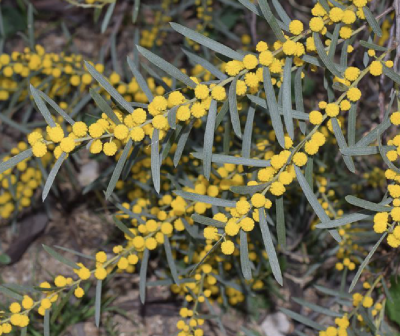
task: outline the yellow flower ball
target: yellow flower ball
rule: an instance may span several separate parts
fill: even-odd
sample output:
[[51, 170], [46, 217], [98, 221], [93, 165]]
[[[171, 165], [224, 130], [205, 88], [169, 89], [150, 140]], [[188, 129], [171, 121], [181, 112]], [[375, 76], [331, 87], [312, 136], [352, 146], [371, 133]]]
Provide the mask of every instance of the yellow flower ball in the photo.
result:
[[42, 142], [36, 142], [32, 147], [32, 152], [34, 156], [40, 158], [44, 156], [47, 152], [47, 146]]
[[214, 100], [218, 101], [222, 101], [226, 99], [226, 91], [224, 87], [217, 85], [212, 90], [211, 95]]
[[222, 253], [226, 255], [230, 255], [234, 253], [235, 247], [232, 241], [226, 241], [222, 243], [221, 246]]
[[109, 142], [104, 143], [103, 148], [103, 152], [108, 156], [114, 156], [117, 151], [117, 146], [115, 142], [113, 141]]
[[76, 145], [76, 144], [73, 138], [69, 137], [66, 137], [62, 139], [60, 143], [60, 147], [63, 152], [68, 153], [72, 152], [75, 149]]
[[78, 121], [73, 124], [72, 129], [73, 133], [78, 137], [83, 137], [87, 135], [88, 129], [87, 125], [83, 122], [82, 121]]
[[243, 59], [243, 63], [246, 69], [251, 70], [257, 67], [258, 63], [258, 61], [257, 57], [251, 54], [247, 54]]
[[300, 35], [303, 31], [304, 27], [302, 22], [298, 20], [294, 20], [290, 22], [289, 26], [289, 30], [292, 34], [296, 35]]
[[326, 113], [329, 117], [336, 117], [339, 113], [339, 106], [335, 103], [328, 103], [325, 109]]

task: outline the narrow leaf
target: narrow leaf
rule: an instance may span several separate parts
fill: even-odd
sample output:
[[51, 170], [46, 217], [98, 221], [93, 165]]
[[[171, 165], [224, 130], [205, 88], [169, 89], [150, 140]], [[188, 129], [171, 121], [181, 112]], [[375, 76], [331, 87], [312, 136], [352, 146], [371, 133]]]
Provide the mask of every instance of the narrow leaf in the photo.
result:
[[292, 114], [292, 103], [291, 82], [291, 78], [292, 58], [286, 58], [285, 64], [283, 72], [282, 95], [282, 102], [283, 114], [286, 127], [288, 133], [291, 139], [295, 138], [294, 137], [294, 130]]
[[129, 138], [128, 142], [127, 142], [123, 151], [118, 161], [108, 185], [105, 196], [107, 200], [111, 195], [119, 179], [127, 159], [133, 143], [131, 138]]
[[229, 91], [229, 108], [232, 125], [235, 133], [240, 139], [242, 138], [242, 134], [241, 129], [239, 115], [237, 105], [236, 87], [237, 83], [237, 77], [235, 77], [230, 86]]
[[168, 264], [171, 271], [172, 276], [175, 283], [175, 284], [179, 285], [180, 283], [178, 275], [177, 268], [176, 270], [175, 260], [172, 254], [171, 245], [169, 239], [167, 235], [164, 235], [164, 246]]
[[251, 153], [252, 136], [253, 128], [253, 124], [255, 112], [255, 109], [252, 104], [248, 109], [247, 117], [242, 140], [242, 156], [245, 158], [249, 158]]
[[44, 336], [50, 336], [50, 309], [47, 309], [45, 312], [43, 325], [44, 331], [43, 330]]
[[199, 56], [188, 51], [183, 49], [182, 51], [186, 54], [186, 56], [196, 64], [200, 65], [207, 70], [216, 77], [221, 80], [227, 79], [228, 77], [227, 75], [222, 72], [215, 66], [211, 63], [205, 59], [200, 57]]
[[121, 122], [118, 118], [117, 116], [104, 98], [95, 90], [91, 88], [89, 91], [91, 96], [95, 102], [102, 112], [104, 112], [116, 125], [121, 124]]
[[378, 23], [370, 10], [367, 6], [364, 6], [363, 9], [364, 14], [367, 21], [370, 26], [375, 34], [380, 37], [382, 37], [382, 31]]
[[154, 129], [151, 141], [151, 168], [153, 183], [155, 189], [158, 194], [160, 191], [161, 180], [160, 173], [160, 165], [159, 144], [159, 129]]
[[42, 91], [38, 91], [38, 92], [43, 99], [61, 116], [62, 116], [65, 121], [66, 121], [71, 125], [73, 125], [75, 123], [73, 119], [53, 100], [47, 95], [43, 92]]
[[376, 244], [373, 247], [369, 253], [360, 266], [350, 285], [349, 292], [351, 292], [354, 288], [357, 283], [358, 280], [362, 273], [362, 272], [369, 262], [375, 252], [387, 234], [387, 232], [385, 232], [380, 238]]
[[196, 87], [196, 83], [185, 74], [177, 68], [160, 57], [146, 49], [140, 46], [136, 46], [140, 54], [142, 54], [145, 58], [165, 72], [174, 78], [180, 81], [189, 87], [194, 88]]
[[60, 262], [70, 267], [75, 269], [79, 269], [79, 266], [74, 262], [64, 257], [49, 246], [43, 244], [43, 249], [48, 253], [54, 258]]
[[10, 158], [6, 161], [1, 162], [0, 165], [0, 174], [12, 168], [18, 164], [19, 163], [31, 157], [32, 157], [32, 149], [30, 148]]
[[101, 315], [101, 305], [102, 287], [102, 280], [97, 280], [95, 298], [95, 324], [98, 329], [100, 325]]
[[230, 48], [203, 35], [195, 31], [176, 23], [171, 22], [170, 24], [173, 29], [184, 36], [208, 48], [229, 58], [238, 60], [242, 60], [244, 56]]
[[36, 104], [40, 112], [44, 118], [47, 124], [51, 127], [55, 127], [56, 125], [46, 105], [40, 96], [39, 92], [31, 83], [30, 88], [30, 90]]
[[276, 223], [277, 235], [278, 243], [281, 247], [282, 249], [286, 249], [286, 230], [284, 212], [283, 197], [280, 197], [276, 199]]
[[264, 91], [265, 89], [267, 103], [271, 118], [272, 125], [276, 135], [278, 142], [282, 148], [285, 148], [285, 142], [282, 121], [278, 110], [278, 106], [275, 94], [271, 79], [270, 71], [268, 67], [263, 67], [264, 87]]
[[109, 93], [111, 97], [115, 99], [116, 102], [128, 112], [131, 113], [133, 112], [133, 108], [130, 103], [125, 100], [122, 96], [110, 83], [107, 79], [94, 68], [91, 64], [86, 61], [85, 62], [84, 61], [85, 65], [86, 68], [92, 76], [100, 85], [102, 87]]
[[207, 196], [181, 190], [176, 190], [172, 191], [177, 195], [180, 196], [185, 199], [198, 202], [201, 202], [217, 206], [226, 207], [234, 207], [236, 206], [236, 202], [214, 197]]
[[277, 20], [273, 14], [267, 1], [268, 0], [259, 0], [259, 5], [262, 13], [266, 20], [270, 26], [277, 39], [282, 42], [284, 42], [285, 38], [279, 25]]
[[301, 315], [290, 310], [284, 308], [280, 308], [281, 311], [288, 316], [294, 320], [300, 322], [300, 323], [317, 330], [324, 330], [325, 328], [321, 325]]
[[336, 66], [326, 53], [325, 48], [322, 42], [318, 33], [313, 33], [314, 42], [317, 49], [318, 54], [321, 60], [325, 66], [331, 73], [340, 78], [342, 78], [342, 76]]
[[264, 244], [265, 246], [272, 272], [276, 281], [282, 286], [283, 284], [283, 280], [279, 263], [278, 259], [273, 243], [272, 239], [266, 219], [265, 213], [263, 208], [260, 208], [259, 211], [260, 222], [260, 227]]
[[351, 195], [349, 195], [345, 197], [345, 198], [347, 202], [353, 205], [367, 210], [379, 212], [387, 212], [391, 211], [394, 207], [381, 205], [376, 203], [364, 200]]
[[145, 302], [146, 290], [147, 272], [149, 257], [150, 254], [148, 249], [144, 249], [143, 256], [141, 262], [140, 272], [139, 277], [140, 275], [139, 284], [139, 291], [141, 303], [144, 304]]
[[250, 260], [249, 258], [248, 251], [247, 234], [244, 230], [240, 230], [240, 257], [241, 267], [244, 278], [248, 280], [252, 279], [251, 268]]
[[178, 164], [182, 155], [183, 151], [189, 136], [194, 124], [194, 117], [190, 122], [190, 123], [185, 126], [179, 138], [173, 160], [174, 165], [176, 168]]
[[153, 95], [151, 91], [148, 86], [147, 82], [146, 81], [133, 61], [130, 57], [127, 57], [127, 62], [129, 67], [133, 74], [139, 86], [146, 96], [150, 103], [153, 99]]
[[114, 223], [117, 227], [118, 228], [128, 236], [128, 237], [133, 238], [135, 237], [133, 233], [128, 228], [124, 223], [115, 216], [113, 216], [113, 219]]
[[[246, 166], [261, 167], [265, 168], [266, 167], [270, 166], [270, 161], [266, 160], [247, 158], [233, 156], [221, 154], [212, 154], [212, 156], [211, 161], [215, 163], [242, 165]], [[203, 153], [195, 152], [197, 153], [192, 153], [192, 156], [198, 159], [199, 159], [203, 160], [204, 156], [203, 157]]]
[[[346, 148], [347, 144], [339, 124], [337, 118], [331, 118], [331, 122], [334, 133], [339, 147], [339, 149]], [[342, 155], [344, 161], [348, 169], [353, 173], [355, 173], [355, 168], [353, 160], [351, 156]]]
[[206, 127], [204, 135], [203, 161], [203, 165], [204, 175], [207, 180], [209, 180], [211, 172], [212, 154], [212, 149], [214, 141], [215, 126], [217, 110], [217, 102], [212, 99], [207, 119]]
[[67, 155], [67, 154], [63, 152], [59, 157], [52, 168], [48, 176], [42, 192], [42, 202], [46, 199], [55, 179], [56, 176], [61, 166]]
[[190, 217], [196, 222], [205, 225], [209, 226], [213, 226], [219, 228], [224, 228], [226, 224], [223, 222], [211, 218], [196, 214], [194, 214]]

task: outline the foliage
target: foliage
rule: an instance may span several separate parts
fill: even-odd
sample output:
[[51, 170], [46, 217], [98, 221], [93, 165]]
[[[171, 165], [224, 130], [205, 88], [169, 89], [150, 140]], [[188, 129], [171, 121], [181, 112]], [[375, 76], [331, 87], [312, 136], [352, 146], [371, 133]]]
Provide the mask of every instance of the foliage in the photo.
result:
[[[29, 328], [32, 315], [43, 315], [44, 335], [49, 334], [52, 315], [69, 303], [72, 296], [77, 300], [87, 296], [87, 282], [95, 285], [93, 304], [95, 323], [99, 328], [104, 308], [104, 281], [123, 272], [138, 273], [140, 299], [144, 304], [148, 288], [164, 285], [184, 300], [177, 325], [178, 335], [203, 335], [204, 320], [216, 321], [223, 335], [226, 329], [212, 306], [217, 303], [224, 307], [251, 304], [254, 296], [266, 294], [273, 300], [280, 296], [280, 289], [298, 266], [294, 255], [300, 258], [304, 276], [315, 277], [315, 289], [337, 307], [332, 309], [295, 297], [293, 301], [316, 313], [314, 317], [281, 307], [283, 312], [297, 322], [296, 333], [304, 336], [304, 327], [319, 332], [319, 336], [370, 335], [393, 335], [395, 328], [389, 321], [397, 322], [398, 298], [396, 266], [400, 244], [400, 170], [396, 165], [399, 156], [400, 140], [395, 128], [400, 124], [398, 54], [388, 30], [394, 23], [393, 8], [385, 0], [372, 12], [366, 0], [316, 2], [305, 20], [291, 19], [279, 1], [259, 0], [257, 4], [247, 0], [239, 0], [240, 4], [226, 0], [217, 5], [209, 1], [195, 2], [196, 15], [204, 21], [195, 30], [173, 21], [168, 28], [169, 15], [160, 15], [165, 8], [177, 21], [182, 10], [176, 2], [163, 1], [150, 33], [143, 30], [124, 71], [118, 73], [114, 56], [114, 72], [109, 72], [101, 62], [84, 61], [81, 55], [48, 53], [31, 38], [25, 52], [0, 55], [2, 88], [0, 96], [5, 112], [0, 115], [4, 124], [25, 136], [0, 162], [0, 216], [6, 220], [17, 221], [19, 214], [39, 202], [35, 195], [40, 189], [42, 201], [60, 192], [58, 187], [66, 176], [73, 182], [73, 167], [78, 166], [84, 154], [109, 166], [84, 192], [104, 191], [104, 197], [115, 209], [112, 219], [122, 238], [111, 250], [99, 250], [94, 257], [43, 245], [46, 252], [71, 269], [70, 276], [58, 275], [29, 290], [8, 284], [0, 287], [0, 291], [12, 300], [0, 319], [0, 332]], [[239, 38], [230, 30], [244, 12], [269, 27], [268, 34], [253, 42], [248, 34]], [[181, 34], [185, 47], [182, 54], [194, 66], [167, 60], [160, 49], [167, 30]], [[101, 31], [106, 32], [117, 1], [69, 1], [73, 5], [105, 10]], [[231, 15], [217, 22], [211, 6]], [[16, 107], [30, 106], [15, 122], [13, 112]], [[322, 285], [325, 273], [332, 277], [332, 289]], [[310, 82], [317, 82], [315, 96], [307, 97]], [[30, 122], [36, 110], [46, 123]], [[140, 1], [133, 4], [133, 19], [143, 6]], [[334, 258], [335, 269], [326, 269], [325, 261]], [[379, 109], [370, 87], [379, 90]], [[220, 34], [230, 39], [229, 44], [217, 41]], [[376, 105], [368, 116], [362, 110], [370, 107], [371, 103]], [[84, 262], [75, 262], [73, 255], [83, 257]], [[242, 43], [242, 50], [236, 50], [235, 43]], [[148, 281], [150, 272], [158, 280]], [[157, 261], [157, 271], [149, 260]]]

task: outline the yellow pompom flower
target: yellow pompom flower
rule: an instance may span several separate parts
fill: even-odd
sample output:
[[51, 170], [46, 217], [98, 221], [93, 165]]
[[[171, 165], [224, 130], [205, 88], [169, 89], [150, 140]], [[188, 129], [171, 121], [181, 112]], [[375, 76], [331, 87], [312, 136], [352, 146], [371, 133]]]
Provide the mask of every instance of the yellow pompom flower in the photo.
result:
[[303, 31], [304, 27], [302, 22], [298, 20], [294, 20], [290, 22], [289, 27], [289, 31], [294, 35], [300, 35]]
[[393, 115], [390, 116], [390, 120], [392, 124], [398, 126], [396, 125], [400, 125], [400, 111], [397, 111], [391, 114]]
[[286, 190], [285, 186], [280, 182], [278, 181], [271, 183], [270, 190], [271, 194], [275, 196], [281, 196]]
[[294, 55], [296, 52], [297, 46], [296, 42], [295, 42], [291, 40], [287, 40], [287, 41], [283, 43], [282, 49], [285, 54], [289, 56]]
[[52, 141], [55, 143], [59, 143], [64, 137], [64, 133], [63, 129], [59, 126], [55, 126], [57, 127], [48, 127], [47, 129], [47, 133], [51, 141]]
[[355, 102], [359, 100], [361, 97], [361, 92], [358, 88], [352, 87], [354, 88], [350, 88], [347, 92], [347, 97], [351, 102]]
[[261, 65], [266, 66], [270, 66], [272, 63], [274, 59], [272, 52], [268, 50], [264, 50], [266, 51], [262, 51], [259, 56], [259, 61]]
[[33, 131], [35, 132], [31, 132], [28, 136], [28, 143], [32, 146], [37, 142], [42, 139], [43, 139], [42, 133], [41, 135], [39, 132]]
[[203, 84], [200, 84], [196, 86], [195, 91], [195, 95], [197, 99], [201, 99], [202, 100], [208, 98], [209, 94], [209, 89], [207, 85]]
[[324, 27], [324, 22], [322, 18], [318, 17], [315, 17], [311, 19], [309, 24], [310, 28], [313, 32], [320, 32]]
[[100, 252], [96, 253], [96, 261], [100, 263], [103, 263], [107, 261], [107, 256], [105, 252], [103, 251], [98, 251]]
[[86, 124], [84, 122], [80, 121], [73, 123], [72, 129], [73, 133], [78, 137], [83, 137], [87, 135], [88, 128]]
[[383, 69], [382, 65], [380, 61], [372, 61], [370, 67], [370, 71], [371, 75], [376, 76], [380, 76], [382, 73]]
[[81, 287], [77, 287], [74, 292], [75, 297], [80, 298], [82, 298], [84, 295], [85, 294], [83, 289]]
[[249, 202], [245, 200], [241, 200], [237, 202], [236, 201], [236, 206], [235, 208], [239, 215], [243, 215], [247, 214], [251, 207]]
[[209, 226], [205, 228], [203, 233], [205, 238], [211, 240], [217, 240], [218, 236], [218, 230], [217, 228], [212, 226]]
[[234, 219], [230, 219], [232, 220], [229, 220], [224, 229], [225, 229], [225, 233], [230, 236], [235, 236], [238, 234], [240, 227], [237, 223], [236, 225], [236, 220]]
[[332, 21], [336, 23], [341, 21], [343, 17], [344, 13], [343, 10], [337, 7], [335, 7], [331, 9], [329, 13], [329, 17]]
[[60, 143], [60, 147], [63, 152], [68, 153], [72, 152], [75, 149], [76, 145], [76, 144], [73, 138], [69, 137], [66, 137], [62, 139]]
[[297, 166], [301, 167], [305, 165], [306, 164], [308, 159], [306, 154], [301, 152], [297, 152], [293, 157], [293, 163]]
[[321, 113], [321, 112], [315, 110], [310, 112], [309, 117], [310, 123], [314, 125], [318, 125], [322, 123], [323, 117]]
[[226, 241], [222, 243], [221, 246], [222, 253], [226, 255], [230, 255], [234, 252], [235, 248], [235, 247], [232, 241]]
[[345, 70], [344, 74], [345, 78], [350, 81], [354, 81], [355, 80], [359, 77], [360, 73], [360, 70], [358, 68], [354, 67], [349, 67]]
[[104, 128], [101, 124], [97, 123], [94, 123], [89, 126], [89, 133], [92, 138], [97, 138], [104, 134]]
[[251, 218], [247, 217], [240, 221], [240, 226], [244, 232], [249, 232], [253, 230], [255, 225], [254, 224], [254, 220]]
[[152, 123], [153, 127], [157, 129], [163, 129], [167, 127], [168, 125], [167, 119], [162, 115], [158, 115], [153, 118]]
[[42, 142], [36, 142], [32, 147], [32, 151], [34, 156], [40, 158], [44, 156], [47, 152], [47, 146]]
[[120, 139], [118, 140], [122, 140], [128, 137], [129, 131], [128, 127], [123, 124], [118, 124], [114, 129], [114, 134], [115, 138]]
[[213, 99], [217, 101], [221, 101], [225, 100], [227, 95], [226, 96], [226, 91], [224, 87], [217, 85], [212, 90], [211, 95]]
[[251, 202], [254, 207], [257, 208], [263, 207], [265, 205], [266, 199], [264, 195], [260, 193], [255, 193], [251, 198]]
[[107, 272], [105, 268], [101, 267], [97, 267], [99, 268], [96, 268], [94, 275], [96, 279], [100, 280], [104, 280], [107, 276]]
[[325, 109], [326, 113], [329, 117], [336, 117], [339, 113], [339, 106], [337, 104], [333, 103], [328, 103]]
[[258, 61], [257, 57], [251, 54], [247, 54], [243, 59], [243, 63], [246, 69], [251, 70], [257, 67], [258, 63]]
[[103, 146], [103, 152], [108, 156], [114, 156], [117, 150], [117, 146], [115, 142], [113, 141], [109, 142], [106, 142]]

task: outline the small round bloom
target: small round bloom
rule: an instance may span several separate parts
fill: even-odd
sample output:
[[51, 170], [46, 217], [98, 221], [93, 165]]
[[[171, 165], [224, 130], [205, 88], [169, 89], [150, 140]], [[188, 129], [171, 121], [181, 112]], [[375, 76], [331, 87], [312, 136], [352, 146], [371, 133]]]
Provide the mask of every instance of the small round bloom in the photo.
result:
[[209, 226], [204, 229], [204, 233], [203, 233], [205, 238], [211, 240], [217, 240], [218, 236], [218, 230], [217, 228], [212, 226]]
[[68, 153], [72, 152], [75, 149], [76, 145], [76, 144], [73, 138], [69, 137], [66, 137], [62, 139], [60, 143], [60, 147], [63, 152]]
[[190, 109], [188, 105], [183, 105], [185, 106], [180, 106], [177, 111], [176, 116], [179, 121], [185, 121], [189, 119], [190, 117]]
[[328, 105], [327, 103], [326, 110], [325, 108], [326, 114], [330, 117], [336, 117], [339, 113], [339, 106], [337, 104], [333, 103], [329, 103]]
[[303, 31], [304, 27], [302, 22], [298, 20], [294, 20], [290, 22], [289, 26], [289, 30], [292, 34], [296, 35], [300, 35]]
[[41, 133], [33, 131], [35, 132], [31, 132], [28, 136], [28, 143], [32, 146], [37, 142], [42, 139], [43, 139], [43, 137]]
[[84, 291], [81, 287], [77, 287], [74, 292], [75, 297], [80, 298], [82, 298], [84, 295]]
[[250, 72], [246, 74], [244, 78], [246, 85], [250, 87], [251, 88], [256, 88], [258, 86], [259, 82], [259, 78], [256, 73], [252, 72]]
[[243, 63], [246, 69], [250, 70], [254, 69], [258, 65], [258, 61], [257, 57], [251, 54], [247, 54], [243, 59]]
[[393, 125], [400, 125], [400, 111], [398, 111], [393, 113], [392, 114], [390, 117], [390, 120]]
[[106, 262], [107, 260], [107, 256], [105, 252], [103, 251], [98, 251], [100, 252], [96, 253], [96, 261], [102, 263]]
[[272, 195], [277, 196], [281, 196], [286, 190], [285, 186], [280, 182], [276, 181], [278, 182], [273, 182], [270, 187], [270, 191]]
[[264, 50], [266, 51], [261, 52], [259, 56], [259, 61], [261, 65], [266, 66], [270, 66], [272, 63], [274, 59], [272, 52], [268, 50]]
[[16, 314], [20, 312], [21, 310], [21, 305], [17, 302], [15, 302], [10, 305], [9, 309], [11, 313]]
[[295, 42], [291, 40], [287, 40], [287, 41], [283, 43], [282, 49], [285, 54], [290, 56], [295, 54], [296, 53], [296, 49], [297, 47], [296, 42]]
[[60, 275], [55, 278], [54, 282], [57, 287], [63, 287], [67, 285], [67, 281], [65, 277]]
[[309, 117], [310, 123], [314, 125], [318, 125], [322, 123], [323, 119], [322, 113], [318, 111], [315, 110], [310, 112]]
[[118, 124], [114, 129], [114, 135], [117, 139], [121, 140], [125, 139], [128, 135], [129, 134], [129, 130], [128, 127], [123, 124]]
[[154, 250], [157, 246], [157, 242], [155, 238], [151, 237], [146, 239], [145, 244], [146, 248], [150, 250]]
[[145, 122], [147, 117], [147, 114], [145, 110], [141, 108], [138, 108], [133, 111], [132, 116], [133, 122], [137, 125], [139, 125]]
[[235, 248], [233, 242], [231, 241], [226, 241], [221, 244], [221, 248], [222, 252], [226, 255], [231, 255], [234, 251]]
[[226, 91], [224, 87], [217, 85], [212, 90], [211, 94], [213, 99], [218, 100], [216, 101], [221, 101], [225, 99], [226, 99]]
[[313, 32], [320, 32], [324, 27], [324, 22], [322, 18], [318, 17], [315, 17], [311, 19], [309, 24], [310, 28]]
[[345, 24], [351, 24], [355, 22], [356, 20], [356, 14], [351, 10], [346, 10], [343, 12], [342, 21]]
[[351, 102], [355, 102], [359, 100], [361, 97], [361, 92], [358, 88], [352, 87], [354, 88], [350, 88], [347, 92], [347, 97]]
[[358, 68], [354, 67], [349, 67], [345, 70], [344, 74], [345, 78], [350, 81], [354, 81], [355, 80], [359, 77], [360, 73], [360, 70]]
[[91, 124], [89, 127], [89, 133], [92, 138], [97, 138], [104, 134], [104, 127], [100, 124], [96, 122], [96, 123]]
[[90, 152], [93, 154], [97, 154], [101, 152], [103, 148], [103, 144], [102, 144], [101, 140], [97, 139], [98, 140], [94, 140], [90, 146]]
[[78, 137], [82, 137], [86, 136], [88, 129], [87, 125], [83, 122], [82, 121], [78, 121], [77, 123], [76, 121], [72, 127], [72, 130], [74, 134]]
[[105, 268], [101, 267], [100, 267], [96, 268], [96, 269], [94, 274], [96, 279], [100, 280], [104, 280], [107, 276], [107, 272]]
[[240, 221], [240, 226], [244, 232], [249, 232], [253, 230], [255, 225], [254, 224], [254, 220], [252, 218], [248, 217], [247, 217]]
[[153, 127], [157, 129], [163, 129], [167, 127], [168, 125], [167, 119], [162, 115], [158, 115], [153, 118], [152, 123]]
[[239, 215], [243, 215], [247, 214], [251, 207], [249, 202], [245, 200], [241, 200], [241, 201], [236, 202], [236, 211], [237, 211]]
[[225, 227], [225, 233], [230, 236], [235, 236], [238, 234], [240, 227], [236, 222], [236, 220], [234, 219], [230, 219], [232, 220], [229, 220]]
[[107, 142], [103, 145], [103, 149], [104, 153], [108, 156], [114, 156], [117, 150], [117, 146], [115, 142], [113, 141], [109, 142]]
[[137, 141], [137, 142], [143, 140], [145, 134], [142, 128], [138, 127], [136, 127], [132, 129], [130, 133], [130, 138], [131, 136], [132, 140]]
[[347, 26], [344, 26], [343, 28], [342, 26], [339, 32], [339, 34], [342, 39], [349, 39], [352, 35], [353, 31], [352, 31], [351, 27]]
[[56, 127], [48, 127], [47, 133], [51, 141], [52, 141], [55, 143], [59, 143], [64, 137], [64, 133], [63, 129], [59, 126], [54, 126]]
[[36, 142], [32, 147], [32, 151], [34, 156], [39, 158], [44, 156], [47, 152], [47, 146], [42, 142]]
[[195, 91], [195, 95], [197, 99], [201, 99], [202, 100], [208, 98], [209, 94], [209, 89], [207, 85], [203, 84], [200, 84], [196, 86]]
[[28, 295], [24, 295], [22, 302], [22, 307], [25, 309], [29, 309], [33, 306], [34, 302], [32, 298], [31, 299]]
[[260, 53], [267, 50], [268, 48], [268, 44], [266, 42], [262, 41], [261, 41], [257, 43], [256, 47], [256, 51]]
[[260, 193], [255, 193], [251, 198], [251, 202], [254, 207], [257, 208], [263, 207], [265, 205], [266, 199], [264, 195]]
[[331, 9], [329, 13], [329, 17], [332, 21], [336, 23], [341, 21], [343, 17], [344, 14], [342, 9], [338, 7], [335, 7]]
[[370, 67], [370, 71], [371, 75], [376, 76], [380, 76], [382, 73], [383, 69], [382, 65], [380, 61], [372, 61]]
[[297, 152], [293, 157], [293, 163], [297, 166], [301, 167], [305, 165], [306, 164], [308, 159], [306, 154], [301, 152]]

